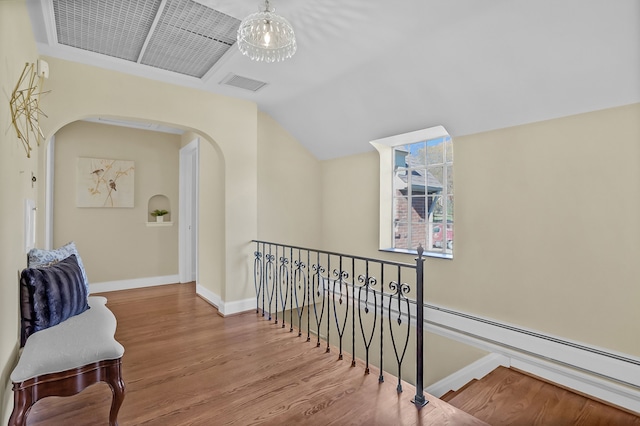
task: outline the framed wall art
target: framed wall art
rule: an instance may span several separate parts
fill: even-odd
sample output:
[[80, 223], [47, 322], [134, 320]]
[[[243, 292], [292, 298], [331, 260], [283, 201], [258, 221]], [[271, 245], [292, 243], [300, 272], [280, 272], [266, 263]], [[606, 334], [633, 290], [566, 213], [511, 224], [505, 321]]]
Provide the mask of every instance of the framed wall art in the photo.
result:
[[134, 174], [135, 168], [134, 161], [90, 158], [78, 158], [77, 167], [77, 207], [134, 208]]

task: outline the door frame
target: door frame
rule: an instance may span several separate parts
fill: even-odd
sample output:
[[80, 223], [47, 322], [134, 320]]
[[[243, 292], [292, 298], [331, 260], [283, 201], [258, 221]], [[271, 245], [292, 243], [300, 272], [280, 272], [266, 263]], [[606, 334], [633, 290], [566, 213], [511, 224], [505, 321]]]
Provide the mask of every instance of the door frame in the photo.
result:
[[200, 139], [196, 138], [180, 149], [179, 154], [180, 158], [179, 175], [179, 275], [181, 283], [197, 281], [198, 277], [198, 233], [199, 211], [199, 153]]

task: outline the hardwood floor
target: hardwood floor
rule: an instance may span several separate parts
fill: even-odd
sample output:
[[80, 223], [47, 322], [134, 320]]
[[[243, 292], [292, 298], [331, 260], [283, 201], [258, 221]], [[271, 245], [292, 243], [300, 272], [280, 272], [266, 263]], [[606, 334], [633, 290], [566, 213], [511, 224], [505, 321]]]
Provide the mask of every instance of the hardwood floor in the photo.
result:
[[[327, 354], [324, 350], [258, 316], [254, 312], [225, 318], [220, 317], [215, 309], [197, 296], [194, 284], [182, 284], [107, 293], [108, 305], [118, 319], [117, 338], [126, 349], [123, 361], [123, 376], [126, 383], [126, 395], [119, 417], [120, 425], [299, 425], [481, 425], [486, 423], [427, 394], [430, 403], [419, 411], [410, 402], [416, 390], [408, 384], [403, 384], [405, 391], [399, 395], [395, 392], [396, 382], [389, 377], [386, 383], [378, 384], [376, 370], [365, 376], [362, 365], [352, 368], [349, 361], [338, 361], [336, 352]], [[107, 424], [111, 394], [106, 384], [98, 384], [73, 397], [43, 399], [34, 406], [28, 417], [28, 425], [54, 425], [74, 426]]]
[[457, 392], [442, 398], [451, 404], [492, 425], [548, 425], [557, 426], [590, 425], [640, 426], [640, 417], [631, 414], [538, 379], [513, 369], [499, 367], [479, 381], [472, 382]]

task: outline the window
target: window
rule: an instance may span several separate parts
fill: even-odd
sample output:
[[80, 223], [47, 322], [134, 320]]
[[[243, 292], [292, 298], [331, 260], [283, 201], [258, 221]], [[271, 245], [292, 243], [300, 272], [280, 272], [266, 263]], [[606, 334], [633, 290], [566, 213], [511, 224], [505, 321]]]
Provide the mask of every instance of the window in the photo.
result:
[[454, 227], [453, 146], [452, 139], [442, 126], [430, 128], [370, 142], [380, 153], [380, 198], [381, 202], [380, 217], [380, 249], [404, 252], [414, 252], [421, 244], [427, 255], [449, 258], [453, 257]]

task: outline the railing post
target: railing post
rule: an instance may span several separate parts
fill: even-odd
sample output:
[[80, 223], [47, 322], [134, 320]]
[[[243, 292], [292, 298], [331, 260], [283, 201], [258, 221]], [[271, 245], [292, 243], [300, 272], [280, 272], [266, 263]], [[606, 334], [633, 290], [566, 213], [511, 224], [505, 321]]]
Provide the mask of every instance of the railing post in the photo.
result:
[[416, 346], [417, 350], [416, 355], [416, 394], [412, 402], [415, 404], [418, 409], [424, 406], [428, 403], [423, 392], [424, 388], [423, 378], [424, 338], [424, 294], [423, 290], [424, 284], [424, 260], [423, 255], [424, 249], [420, 244], [417, 249], [418, 256], [416, 259], [416, 310]]

